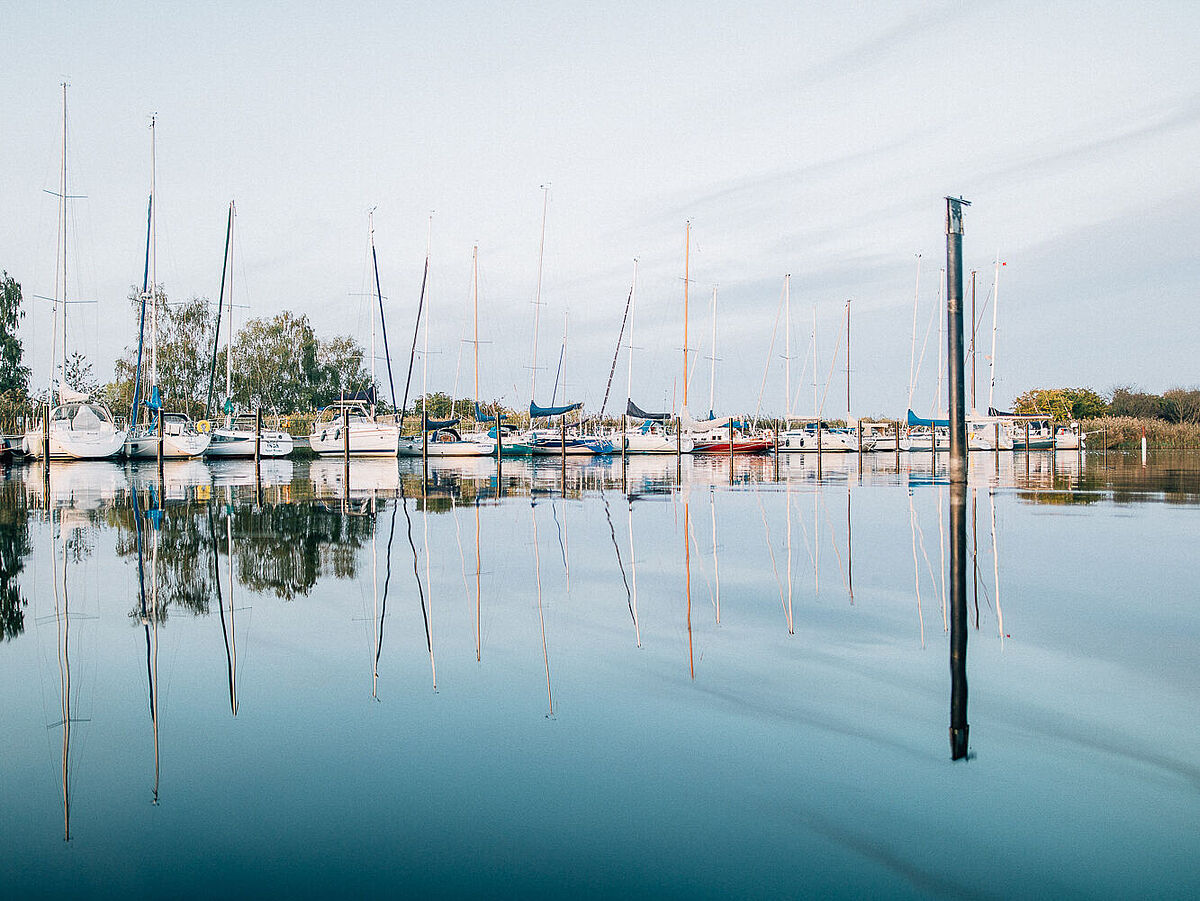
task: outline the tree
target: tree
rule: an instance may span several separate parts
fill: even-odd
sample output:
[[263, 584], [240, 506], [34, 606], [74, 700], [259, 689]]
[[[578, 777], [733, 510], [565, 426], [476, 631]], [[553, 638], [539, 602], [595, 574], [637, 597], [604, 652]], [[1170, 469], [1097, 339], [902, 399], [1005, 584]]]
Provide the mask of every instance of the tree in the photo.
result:
[[93, 368], [84, 355], [76, 351], [67, 360], [64, 367], [64, 381], [67, 387], [89, 395], [97, 393], [99, 385], [93, 373]]
[[1040, 415], [1049, 416], [1058, 421], [1076, 420], [1104, 415], [1108, 412], [1108, 406], [1103, 397], [1090, 387], [1053, 389], [1041, 388], [1029, 389], [1013, 401], [1015, 412], [1028, 415]]
[[22, 364], [23, 350], [17, 331], [20, 321], [24, 318], [21, 285], [4, 270], [0, 275], [0, 395], [10, 398], [23, 400], [27, 394], [30, 370]]
[[264, 408], [281, 414], [312, 409], [322, 380], [318, 342], [307, 316], [284, 311], [269, 319], [252, 319], [239, 331], [234, 343], [234, 399], [247, 409]]
[[1158, 395], [1142, 392], [1131, 386], [1120, 386], [1114, 389], [1110, 406], [1110, 413], [1115, 416], [1128, 416], [1138, 418], [1163, 418], [1164, 414], [1163, 405], [1163, 399]]
[[[164, 290], [158, 285], [146, 309], [142, 358], [143, 400], [147, 395], [152, 366], [152, 323], [156, 312], [157, 364], [154, 368], [165, 408], [197, 416], [202, 415], [206, 398], [214, 326], [207, 299], [196, 296], [182, 303], [170, 304]], [[132, 407], [139, 341], [135, 340], [114, 365], [114, 381], [104, 388], [102, 394], [105, 400], [119, 409]], [[142, 297], [135, 287], [129, 295], [135, 314], [135, 325], [141, 321]]]
[[341, 397], [368, 390], [372, 384], [370, 373], [364, 365], [365, 352], [362, 346], [350, 336], [336, 336], [331, 339], [318, 341], [318, 362], [322, 378], [314, 393], [313, 404], [319, 407], [328, 405]]
[[1165, 391], [1162, 397], [1164, 413], [1171, 422], [1196, 424], [1200, 422], [1200, 389], [1195, 388], [1189, 389], [1178, 387]]

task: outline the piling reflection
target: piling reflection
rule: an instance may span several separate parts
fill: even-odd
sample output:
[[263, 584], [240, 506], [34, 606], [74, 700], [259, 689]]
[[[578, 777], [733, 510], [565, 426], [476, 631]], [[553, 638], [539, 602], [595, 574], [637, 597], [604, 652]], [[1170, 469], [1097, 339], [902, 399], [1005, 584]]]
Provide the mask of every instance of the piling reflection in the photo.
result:
[[950, 735], [951, 757], [955, 761], [968, 757], [969, 726], [967, 716], [968, 691], [966, 669], [968, 620], [967, 612], [966, 574], [968, 558], [966, 535], [966, 507], [967, 483], [954, 481], [949, 486], [950, 502], [950, 643], [951, 692]]

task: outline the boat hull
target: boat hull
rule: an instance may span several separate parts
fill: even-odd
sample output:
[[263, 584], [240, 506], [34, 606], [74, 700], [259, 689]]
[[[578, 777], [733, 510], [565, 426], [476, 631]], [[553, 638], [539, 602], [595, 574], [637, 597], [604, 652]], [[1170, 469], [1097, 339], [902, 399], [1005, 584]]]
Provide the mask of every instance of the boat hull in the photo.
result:
[[[122, 430], [99, 430], [95, 433], [85, 432], [66, 433], [53, 429], [50, 435], [49, 450], [51, 460], [88, 460], [107, 459], [117, 456], [122, 450], [126, 441], [126, 432]], [[25, 434], [21, 442], [21, 448], [26, 454], [40, 460], [43, 453], [43, 431], [33, 430]]]
[[[353, 456], [397, 456], [399, 441], [399, 428], [393, 425], [351, 422], [349, 426], [349, 453]], [[309, 435], [310, 448], [317, 454], [324, 456], [337, 456], [346, 452], [341, 424], [331, 424]]]
[[[207, 456], [216, 458], [255, 457], [256, 434], [253, 430], [225, 429], [221, 428], [213, 430], [210, 444], [206, 452]], [[274, 431], [263, 431], [261, 435], [260, 457], [287, 457], [295, 447], [292, 436], [286, 433]]]
[[398, 448], [398, 455], [404, 457], [420, 457], [426, 455], [430, 457], [472, 457], [495, 456], [495, 444], [489, 440], [470, 440], [466, 439], [446, 441], [434, 441], [426, 442], [419, 436], [406, 436], [399, 439]]
[[[210, 435], [199, 434], [167, 435], [163, 438], [162, 455], [164, 459], [180, 459], [202, 456], [210, 445]], [[156, 459], [158, 455], [158, 436], [154, 434], [141, 434], [127, 437], [124, 444], [125, 455], [132, 459]]]

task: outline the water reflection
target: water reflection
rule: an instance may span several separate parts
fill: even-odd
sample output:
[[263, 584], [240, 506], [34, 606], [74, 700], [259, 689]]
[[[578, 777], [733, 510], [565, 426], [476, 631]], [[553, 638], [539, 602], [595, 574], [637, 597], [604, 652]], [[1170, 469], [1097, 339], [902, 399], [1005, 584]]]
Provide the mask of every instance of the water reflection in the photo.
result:
[[[251, 805], [227, 791], [229, 759], [273, 798], [289, 859], [323, 890], [332, 876], [304, 863], [312, 847], [343, 881], [349, 873], [311, 824], [339, 817], [348, 840], [387, 844], [408, 869], [426, 865], [457, 895], [472, 887], [464, 874], [425, 856], [420, 835], [394, 820], [396, 804], [435, 829], [456, 862], [473, 846], [495, 867], [504, 857], [487, 836], [532, 829], [534, 851], [595, 842], [609, 861], [635, 852], [617, 837], [636, 796], [639, 816], [663, 843], [645, 859], [703, 895], [698, 860], [672, 838], [672, 817], [686, 815], [704, 841], [737, 831], [739, 860], [756, 860], [754, 894], [783, 892], [768, 863], [791, 848], [814, 856], [835, 847], [844, 884], [886, 895], [911, 886], [897, 871], [935, 874], [934, 884], [974, 890], [982, 881], [956, 882], [919, 834], [945, 816], [957, 827], [977, 815], [988, 829], [1043, 830], [1003, 810], [1070, 802], [1074, 823], [1099, 813], [1090, 792], [1133, 784], [1151, 803], [1123, 797], [1140, 829], [1157, 829], [1145, 810], [1175, 804], [1173, 823], [1200, 809], [1187, 782], [1200, 770], [1187, 746], [1163, 753], [1145, 735], [1159, 716], [1186, 708], [1195, 676], [1178, 660], [1162, 675], [1157, 622], [1191, 635], [1197, 615], [1164, 590], [1135, 623], [1103, 586], [1141, 565], [1120, 551], [1129, 522], [1147, 534], [1141, 554], [1179, 546], [1190, 521], [1176, 516], [1166, 532], [1146, 497], [1183, 505], [1194, 482], [1181, 461], [1128, 473], [1061, 455], [980, 455], [966, 491], [947, 484], [944, 463], [925, 455], [809, 458], [729, 460], [529, 461], [449, 461], [422, 468], [404, 461], [298, 462], [281, 467], [202, 464], [158, 472], [155, 466], [52, 467], [48, 486], [35, 469], [10, 469], [0, 487], [4, 631], [0, 675], [20, 686], [34, 619], [45, 623], [47, 716], [16, 694], [2, 751], [23, 773], [47, 722], [54, 720], [53, 771], [5, 800], [19, 828], [18, 849], [48, 869], [38, 834], [93, 846], [158, 837], [177, 858], [183, 834], [210, 834], [218, 824], [263, 859]], [[79, 750], [77, 574], [84, 563], [103, 584], [99, 652], [89, 663], [103, 730], [78, 781], [68, 763]], [[950, 660], [950, 758], [974, 758], [969, 778], [999, 790], [959, 793], [953, 806], [879, 800], [934, 798], [954, 776], [945, 758], [946, 662]], [[852, 874], [882, 858], [900, 862], [869, 886]], [[1094, 498], [1067, 517], [1053, 509], [1061, 493]], [[968, 637], [977, 743], [970, 744], [966, 663]], [[170, 828], [140, 809], [169, 796]], [[422, 775], [420, 791], [395, 773], [397, 758]], [[1150, 581], [1186, 567], [1157, 557]], [[1016, 839], [1015, 853], [1037, 855], [1033, 840]], [[1022, 895], [1032, 884], [1019, 878], [1001, 893]], [[526, 748], [545, 763], [531, 779]], [[1064, 802], [1059, 785], [1087, 786]], [[1168, 675], [1181, 690], [1154, 693]], [[196, 673], [214, 678], [198, 698]], [[1045, 570], [1058, 557], [1066, 575]]]

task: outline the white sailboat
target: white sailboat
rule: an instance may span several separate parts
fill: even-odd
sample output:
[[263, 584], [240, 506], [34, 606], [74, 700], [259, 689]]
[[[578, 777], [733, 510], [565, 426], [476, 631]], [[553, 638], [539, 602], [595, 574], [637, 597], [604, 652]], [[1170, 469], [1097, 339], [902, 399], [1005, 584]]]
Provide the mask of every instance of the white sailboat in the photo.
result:
[[[131, 417], [131, 426], [125, 440], [124, 452], [130, 458], [156, 458], [161, 451], [162, 458], [184, 458], [201, 456], [209, 446], [211, 436], [199, 432], [189, 417], [181, 413], [164, 412], [157, 377], [157, 353], [158, 285], [156, 275], [156, 207], [155, 202], [156, 118], [152, 116], [150, 125], [151, 135], [151, 182], [147, 249], [149, 257], [141, 295], [142, 311], [139, 329], [138, 367], [135, 376], [134, 402]], [[148, 398], [140, 405], [142, 344], [144, 339], [145, 310], [148, 301], [151, 308], [151, 363], [148, 373]], [[140, 424], [135, 424], [141, 412], [146, 413]], [[159, 420], [163, 430], [159, 435]]]
[[[221, 309], [225, 295], [225, 271], [229, 274], [228, 334], [226, 345], [226, 397], [224, 405], [224, 425], [211, 429], [211, 440], [206, 454], [211, 457], [254, 457], [257, 451], [260, 457], [286, 457], [292, 452], [294, 444], [291, 434], [276, 430], [259, 431], [256, 417], [246, 414], [235, 416], [232, 398], [233, 296], [234, 269], [232, 265], [234, 226], [236, 215], [235, 203], [231, 201], [229, 207], [225, 257], [223, 261], [222, 285], [214, 333], [214, 364], [220, 337]], [[210, 372], [209, 402], [212, 398], [212, 380]]]
[[67, 200], [67, 84], [63, 85], [63, 121], [61, 166], [60, 170], [58, 235], [59, 251], [56, 255], [56, 271], [54, 309], [56, 318], [60, 301], [62, 308], [62, 377], [56, 388], [54, 381], [55, 360], [57, 348], [57, 323], [52, 326], [50, 383], [46, 404], [51, 407], [46, 423], [27, 431], [22, 440], [22, 448], [26, 454], [41, 458], [48, 452], [51, 459], [102, 459], [114, 456], [122, 449], [126, 435], [125, 430], [118, 428], [108, 407], [86, 394], [74, 390], [66, 384], [67, 346]]
[[[375, 320], [372, 312], [372, 393], [369, 400], [345, 397], [321, 410], [313, 424], [309, 439], [311, 449], [318, 455], [337, 455], [344, 454], [368, 456], [396, 456], [400, 437], [400, 427], [393, 417], [377, 419], [374, 401]], [[377, 299], [382, 318], [382, 304], [374, 240], [373, 209], [369, 214], [369, 241], [375, 275]], [[386, 326], [384, 326], [385, 354], [386, 350]], [[428, 273], [428, 258], [426, 264], [426, 278]]]

